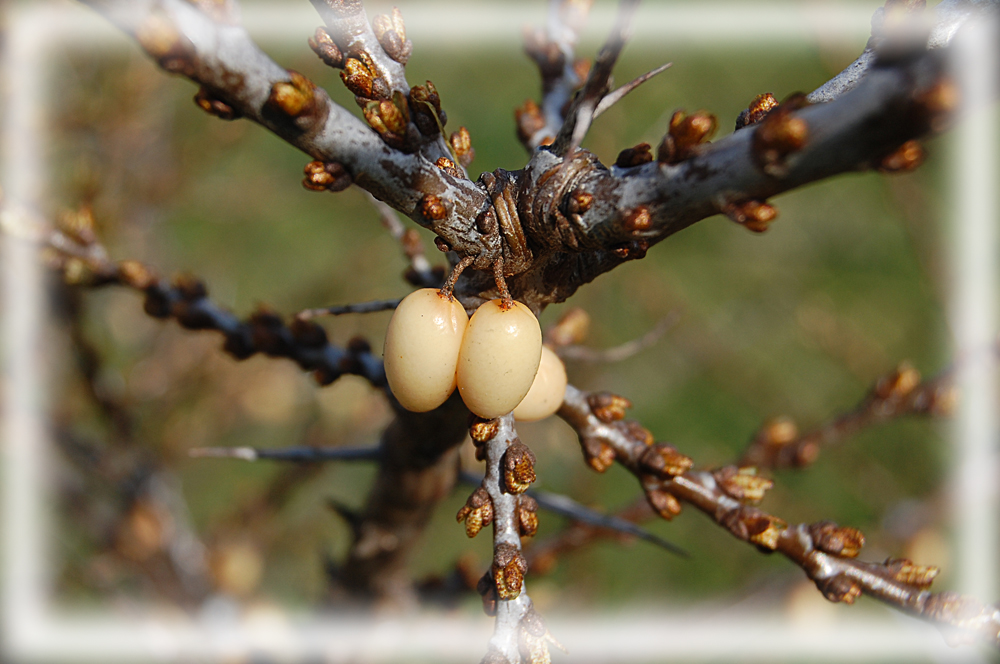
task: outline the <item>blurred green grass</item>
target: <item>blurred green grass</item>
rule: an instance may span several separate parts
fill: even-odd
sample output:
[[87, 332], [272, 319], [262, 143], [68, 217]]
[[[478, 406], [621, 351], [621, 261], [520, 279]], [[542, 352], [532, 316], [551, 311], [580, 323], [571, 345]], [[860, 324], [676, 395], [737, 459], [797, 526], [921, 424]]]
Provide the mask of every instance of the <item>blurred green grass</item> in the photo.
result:
[[[876, 379], [906, 358], [928, 376], [948, 362], [937, 213], [943, 165], [938, 140], [925, 167], [904, 176], [846, 175], [776, 198], [780, 219], [761, 237], [714, 216], [656, 246], [644, 260], [627, 264], [544, 313], [543, 326], [574, 305], [592, 314], [591, 345], [607, 348], [640, 336], [666, 314], [679, 312], [679, 322], [653, 347], [619, 364], [569, 366], [570, 380], [582, 388], [616, 391], [635, 402], [630, 415], [706, 467], [733, 461], [764, 420], [788, 414], [806, 429], [855, 404]], [[304, 308], [405, 295], [402, 254], [359, 191], [313, 194], [299, 185], [307, 157], [247, 122], [223, 123], [192, 105], [193, 85], [161, 73], [132, 47], [59, 62], [54, 181], [59, 192], [51, 211], [90, 202], [113, 258], [139, 258], [166, 273], [188, 272], [203, 278], [215, 300], [243, 316], [261, 301], [288, 315]], [[87, 329], [107, 361], [102, 379], [128, 396], [140, 425], [134, 440], [158, 453], [179, 476], [195, 528], [208, 539], [232, 529], [233, 514], [288, 469], [269, 464], [187, 458], [185, 450], [198, 445], [280, 447], [310, 440], [332, 445], [371, 444], [388, 415], [377, 394], [352, 377], [322, 389], [291, 365], [260, 357], [238, 364], [219, 352], [217, 335], [189, 333], [143, 317], [137, 295], [103, 291], [88, 296]], [[757, 49], [709, 45], [697, 48], [643, 43], [628, 47], [615, 76], [620, 83], [667, 60], [675, 64], [598, 120], [585, 144], [609, 164], [619, 150], [645, 140], [656, 145], [674, 108], [705, 109], [719, 115], [722, 135], [756, 93], [808, 91], [828, 78], [864, 45]], [[544, 580], [528, 579], [548, 606], [611, 605], [635, 602], [738, 601], [778, 578], [787, 585], [802, 578], [799, 571], [728, 536], [689, 508], [672, 523], [651, 523], [648, 528], [690, 550], [692, 560], [679, 560], [643, 543], [603, 542], [564, 559]], [[776, 487], [762, 507], [792, 522], [830, 519], [862, 529], [869, 537], [869, 557], [905, 554], [906, 539], [884, 529], [886, 516], [911, 501], [935, 505], [948, 467], [945, 438], [936, 423], [904, 421], [875, 428], [826, 451], [809, 470], [775, 473]], [[470, 171], [519, 168], [527, 158], [514, 136], [513, 108], [537, 93], [537, 74], [519, 49], [461, 52], [424, 50], [419, 42], [408, 70], [411, 84], [431, 79], [440, 91], [451, 129], [468, 126], [477, 155]], [[360, 507], [372, 470], [347, 464], [324, 467], [249, 535], [259, 539], [266, 570], [256, 595], [307, 607], [323, 600], [322, 556], [344, 554], [350, 531], [324, 505], [328, 497]], [[618, 467], [599, 477], [583, 465], [574, 435], [559, 421], [524, 426], [521, 437], [538, 453], [538, 486], [608, 510], [626, 505], [640, 494], [636, 481]], [[484, 569], [490, 556], [487, 536], [469, 542], [453, 518], [466, 493], [461, 488], [441, 506], [412, 564], [416, 576], [446, 573], [461, 554], [472, 551]], [[341, 104], [358, 111], [332, 70], [324, 69], [304, 44], [267, 48], [274, 58], [326, 87]], [[80, 601], [98, 594], [82, 580], [92, 545], [65, 523], [62, 590]], [[379, 348], [387, 313], [323, 321], [335, 343], [361, 334]], [[84, 405], [69, 405], [80, 427], [100, 427]], [[557, 533], [564, 521], [543, 513], [538, 538]], [[424, 232], [429, 258], [443, 261]], [[948, 528], [939, 521], [929, 525], [944, 537]]]

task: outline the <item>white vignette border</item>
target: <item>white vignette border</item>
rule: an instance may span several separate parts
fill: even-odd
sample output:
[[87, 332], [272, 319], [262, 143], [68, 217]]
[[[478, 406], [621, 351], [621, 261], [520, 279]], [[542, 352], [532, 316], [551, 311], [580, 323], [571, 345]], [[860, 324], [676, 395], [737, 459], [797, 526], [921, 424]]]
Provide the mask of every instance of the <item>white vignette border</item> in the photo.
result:
[[[3, 236], [4, 368], [10, 385], [3, 395], [2, 588], [3, 651], [16, 660], [88, 661], [191, 660], [211, 661], [259, 655], [296, 660], [319, 658], [381, 661], [402, 659], [477, 660], [483, 654], [492, 622], [428, 614], [373, 621], [338, 615], [309, 615], [284, 620], [263, 618], [223, 622], [151, 612], [130, 618], [109, 610], [78, 614], [52, 606], [46, 567], [47, 516], [43, 466], [49, 445], [45, 416], [45, 371], [39, 367], [38, 341], [43, 324], [43, 277], [33, 243]], [[852, 659], [966, 661], [982, 659], [975, 649], [951, 650], [936, 629], [908, 618], [873, 622], [866, 618], [809, 628], [765, 617], [731, 616], [721, 621], [693, 619], [677, 612], [552, 616], [547, 622], [575, 661], [698, 659], [839, 660], [848, 652]], [[2, 165], [6, 204], [30, 206], [44, 195], [45, 44], [71, 48], [113, 30], [87, 9], [35, 3], [15, 7], [8, 15], [3, 71], [6, 88]], [[987, 348], [995, 337], [996, 201], [997, 167], [995, 113], [980, 110], [964, 120], [956, 130], [955, 172], [951, 184], [953, 236], [951, 317], [956, 349]], [[960, 588], [986, 602], [995, 596], [997, 534], [995, 380], [993, 354], [981, 362], [963, 362], [958, 381], [965, 398], [954, 425], [957, 457], [951, 482], [958, 537]], [[867, 36], [872, 4], [805, 6], [714, 3], [653, 5], [636, 28], [635, 43], [651, 38], [748, 45], [814, 38], [819, 30], [835, 38]], [[464, 44], [516, 40], [523, 23], [544, 21], [544, 2], [529, 9], [435, 4], [431, 10], [407, 9], [407, 31], [421, 47], [438, 40], [421, 38], [446, 31]], [[247, 3], [242, 14], [250, 33], [281, 39], [303, 39], [302, 28], [319, 22], [300, 11]], [[956, 67], [963, 88], [994, 100], [995, 58], [981, 55], [994, 47], [982, 32], [958, 52]], [[591, 25], [610, 25], [607, 7], [597, 7]]]

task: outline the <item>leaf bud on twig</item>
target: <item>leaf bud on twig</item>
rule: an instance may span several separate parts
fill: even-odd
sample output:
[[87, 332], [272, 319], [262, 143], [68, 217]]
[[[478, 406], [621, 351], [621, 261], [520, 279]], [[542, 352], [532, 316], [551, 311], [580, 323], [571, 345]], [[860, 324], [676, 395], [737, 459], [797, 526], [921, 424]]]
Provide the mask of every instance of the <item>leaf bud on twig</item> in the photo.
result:
[[894, 579], [900, 582], [916, 586], [923, 589], [928, 588], [939, 573], [940, 569], [934, 566], [920, 566], [905, 558], [896, 559], [888, 558], [884, 564], [891, 574]]
[[422, 86], [418, 85], [411, 88], [409, 96], [409, 105], [413, 120], [422, 134], [426, 136], [435, 136], [447, 122], [447, 117], [441, 107], [441, 99], [433, 83], [429, 80]]
[[752, 151], [755, 160], [764, 172], [777, 177], [783, 176], [786, 167], [785, 163], [788, 156], [804, 147], [809, 137], [809, 127], [805, 120], [794, 115], [793, 112], [807, 106], [808, 102], [803, 94], [794, 94], [769, 113], [755, 128], [752, 143]]
[[517, 499], [517, 515], [518, 531], [521, 536], [534, 536], [537, 530], [538, 524], [538, 518], [537, 514], [538, 504], [534, 498], [526, 494], [521, 494]]
[[925, 158], [925, 151], [919, 142], [915, 140], [911, 140], [904, 143], [898, 148], [881, 159], [877, 167], [880, 172], [887, 173], [893, 173], [908, 172], [916, 169], [922, 164]]
[[168, 72], [189, 75], [193, 70], [193, 59], [195, 52], [194, 46], [186, 36], [181, 33], [167, 16], [154, 10], [146, 18], [136, 29], [135, 36], [141, 47], [158, 62], [161, 67]]
[[296, 118], [313, 113], [316, 109], [315, 85], [307, 78], [294, 70], [288, 70], [290, 81], [275, 83], [272, 88], [266, 105], [270, 108], [279, 111], [289, 118]]
[[474, 420], [470, 427], [470, 435], [475, 445], [480, 446], [484, 444], [495, 436], [499, 429], [499, 419], [495, 418], [491, 419], [485, 419], [473, 416]]
[[598, 392], [588, 395], [587, 400], [593, 414], [600, 420], [605, 423], [610, 423], [620, 420], [624, 418], [626, 409], [633, 407], [631, 401], [624, 397], [607, 392]]
[[522, 494], [536, 478], [534, 467], [536, 458], [532, 451], [519, 439], [515, 439], [505, 452], [501, 461], [504, 472], [504, 491], [513, 494]]
[[224, 120], [233, 120], [243, 116], [241, 113], [225, 102], [215, 96], [202, 86], [193, 98], [197, 106], [209, 114]]
[[666, 520], [671, 520], [681, 512], [682, 508], [681, 504], [671, 493], [659, 488], [653, 488], [647, 487], [645, 493], [647, 501], [654, 511], [662, 518]]
[[765, 201], [749, 200], [741, 203], [731, 203], [723, 207], [723, 212], [733, 221], [756, 233], [761, 233], [766, 231], [777, 216], [777, 210]]
[[894, 372], [880, 379], [875, 386], [875, 396], [884, 401], [902, 399], [912, 392], [920, 384], [921, 375], [914, 367], [906, 362], [902, 362]]
[[469, 497], [465, 505], [458, 511], [455, 519], [459, 522], [465, 521], [465, 527], [466, 533], [469, 538], [475, 537], [482, 528], [493, 522], [493, 504], [485, 488], [480, 485]]
[[471, 137], [466, 127], [462, 126], [457, 131], [452, 133], [449, 138], [449, 143], [454, 153], [460, 164], [464, 167], [468, 167], [474, 159], [475, 151], [471, 144]]
[[956, 84], [950, 78], [941, 78], [927, 90], [917, 95], [915, 101], [926, 115], [926, 124], [932, 132], [939, 132], [944, 130], [960, 104], [960, 93]]
[[621, 168], [630, 168], [654, 161], [651, 151], [651, 146], [647, 143], [642, 143], [632, 147], [623, 150], [618, 154], [615, 165]]
[[531, 99], [527, 99], [521, 106], [515, 109], [515, 118], [517, 127], [518, 137], [523, 144], [527, 145], [535, 134], [546, 126], [545, 121], [540, 108], [536, 102]]
[[845, 574], [841, 573], [829, 578], [816, 579], [815, 582], [817, 587], [827, 600], [834, 602], [841, 602], [851, 605], [862, 593], [862, 589], [858, 583]]
[[400, 10], [394, 7], [391, 16], [383, 14], [375, 17], [372, 23], [373, 31], [384, 51], [393, 59], [400, 63], [405, 65], [412, 53], [413, 45], [411, 41], [406, 39], [405, 27]]
[[438, 197], [432, 194], [427, 194], [421, 200], [419, 204], [419, 210], [422, 217], [429, 222], [442, 220], [448, 216], [447, 208], [444, 202]]
[[647, 206], [640, 206], [630, 211], [625, 215], [622, 225], [625, 231], [629, 233], [636, 234], [642, 233], [648, 231], [652, 226], [652, 220]]
[[308, 39], [308, 43], [310, 47], [321, 59], [326, 64], [331, 67], [339, 69], [344, 68], [344, 57], [341, 50], [334, 41], [325, 28], [317, 27], [314, 36]]
[[504, 541], [496, 546], [491, 572], [493, 581], [499, 599], [508, 601], [517, 598], [520, 594], [524, 576], [528, 569], [526, 560], [516, 546]]
[[779, 104], [773, 94], [768, 92], [757, 96], [750, 104], [747, 109], [741, 112], [736, 121], [736, 130], [762, 121], [767, 114]]
[[362, 53], [355, 57], [348, 58], [345, 62], [340, 76], [346, 88], [360, 98], [371, 100], [382, 98], [383, 96], [376, 93], [376, 79], [375, 68], [370, 66], [370, 60], [366, 54]]
[[329, 162], [314, 161], [307, 164], [304, 169], [305, 178], [302, 185], [309, 190], [338, 192], [344, 190], [352, 184], [352, 178], [350, 174], [339, 162]]
[[715, 116], [705, 111], [698, 111], [688, 116], [683, 110], [678, 110], [672, 115], [669, 125], [668, 132], [659, 146], [657, 159], [660, 163], [671, 164], [676, 164], [689, 158], [695, 154], [699, 146], [707, 141], [715, 132], [717, 128], [717, 121]]
[[730, 465], [714, 471], [713, 476], [722, 490], [732, 497], [738, 500], [756, 502], [763, 499], [766, 492], [773, 487], [773, 480], [758, 476], [756, 467], [744, 467], [740, 468]]
[[857, 556], [865, 543], [864, 535], [859, 530], [849, 527], [841, 527], [831, 521], [824, 521], [809, 525], [809, 532], [813, 539], [814, 545], [819, 549], [827, 553], [846, 558], [853, 558]]
[[156, 280], [156, 275], [140, 262], [133, 260], [125, 260], [118, 264], [118, 275], [122, 282], [133, 288], [145, 290], [154, 284]]
[[640, 464], [644, 470], [664, 479], [668, 479], [686, 472], [693, 466], [693, 459], [682, 454], [669, 444], [663, 443], [656, 443], [645, 451], [640, 458]]
[[585, 461], [591, 468], [597, 472], [602, 473], [612, 466], [615, 460], [616, 456], [614, 449], [599, 437], [585, 436], [581, 438], [581, 446], [585, 457]]

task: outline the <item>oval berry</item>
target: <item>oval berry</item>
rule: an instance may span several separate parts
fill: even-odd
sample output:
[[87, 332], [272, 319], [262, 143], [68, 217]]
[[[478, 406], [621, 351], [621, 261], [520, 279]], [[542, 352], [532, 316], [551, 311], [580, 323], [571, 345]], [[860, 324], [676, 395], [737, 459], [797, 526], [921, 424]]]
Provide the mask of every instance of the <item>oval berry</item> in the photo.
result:
[[461, 345], [457, 374], [457, 385], [463, 401], [474, 414], [489, 419], [511, 412], [529, 391], [539, 366], [543, 338], [538, 321], [528, 307], [516, 301], [511, 308], [504, 310], [500, 298], [485, 303], [473, 314]]
[[519, 404], [514, 408], [513, 413], [515, 419], [521, 421], [533, 421], [543, 419], [553, 414], [559, 409], [563, 402], [566, 388], [568, 382], [564, 364], [560, 358], [547, 346], [542, 346], [539, 368], [528, 392]]
[[390, 320], [386, 334], [383, 355], [386, 377], [391, 391], [400, 404], [408, 410], [418, 412], [430, 411], [444, 403], [455, 389], [458, 355], [469, 319], [463, 307], [457, 300], [444, 296], [436, 289], [422, 289], [412, 293], [401, 301]]

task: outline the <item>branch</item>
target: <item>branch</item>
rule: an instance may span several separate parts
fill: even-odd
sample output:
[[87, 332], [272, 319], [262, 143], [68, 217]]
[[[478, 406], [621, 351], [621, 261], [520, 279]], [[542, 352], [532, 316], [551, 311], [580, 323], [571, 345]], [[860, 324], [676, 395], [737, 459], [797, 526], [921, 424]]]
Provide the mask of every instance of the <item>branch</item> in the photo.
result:
[[810, 432], [799, 436], [793, 422], [782, 417], [767, 424], [757, 433], [739, 461], [739, 466], [755, 466], [759, 468], [805, 467], [815, 461], [822, 446], [832, 444], [872, 424], [883, 422], [906, 415], [946, 415], [951, 413], [957, 398], [952, 370], [948, 370], [931, 379], [922, 382], [918, 371], [905, 362], [893, 372], [879, 379], [867, 395], [850, 411], [833, 419]]
[[693, 462], [670, 446], [652, 441], [652, 435], [637, 423], [622, 419], [629, 401], [611, 394], [586, 394], [569, 385], [560, 415], [578, 432], [587, 462], [601, 472], [616, 461], [638, 477], [653, 510], [668, 520], [679, 514], [682, 502], [695, 506], [734, 536], [765, 551], [777, 551], [802, 568], [829, 601], [851, 603], [863, 593], [904, 612], [953, 630], [964, 639], [983, 639], [1000, 648], [1000, 608], [951, 592], [932, 594], [928, 589], [938, 568], [918, 566], [906, 559], [890, 559], [880, 564], [854, 560], [865, 542], [861, 531], [827, 522], [789, 526], [784, 521], [749, 504], [761, 500], [773, 482], [757, 476], [754, 469], [729, 466], [710, 472], [689, 470]]
[[361, 339], [352, 340], [345, 349], [329, 343], [324, 329], [317, 324], [303, 319], [295, 319], [287, 326], [279, 315], [262, 306], [245, 322], [209, 300], [205, 284], [190, 276], [178, 276], [172, 283], [159, 279], [149, 267], [132, 260], [116, 262], [110, 260], [102, 246], [95, 241], [86, 246], [59, 231], [51, 231], [45, 239], [51, 251], [50, 264], [62, 272], [67, 284], [97, 287], [114, 284], [128, 287], [145, 294], [144, 311], [154, 318], [174, 318], [182, 327], [192, 330], [216, 330], [225, 336], [224, 350], [237, 360], [247, 359], [258, 353], [291, 359], [304, 369], [311, 372], [320, 385], [330, 384], [345, 374], [360, 375], [378, 388], [387, 385], [381, 359], [372, 354], [369, 344]]
[[273, 449], [263, 449], [248, 447], [208, 447], [204, 448], [193, 448], [188, 451], [189, 456], [195, 458], [226, 458], [239, 459], [247, 461], [272, 460], [302, 463], [315, 463], [331, 461], [377, 461], [381, 459], [381, 450], [377, 447], [348, 448], [334, 447], [296, 447]]

